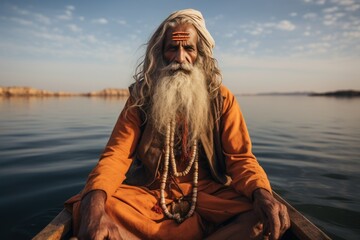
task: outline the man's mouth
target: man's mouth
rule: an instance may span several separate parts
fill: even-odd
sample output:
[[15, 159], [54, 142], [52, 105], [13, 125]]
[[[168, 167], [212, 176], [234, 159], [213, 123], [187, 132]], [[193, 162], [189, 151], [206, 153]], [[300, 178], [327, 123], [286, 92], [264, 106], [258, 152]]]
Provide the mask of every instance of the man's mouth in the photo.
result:
[[184, 64], [174, 63], [169, 66], [170, 69], [169, 70], [173, 73], [177, 73], [175, 72], [181, 71], [188, 74], [191, 72], [192, 68], [193, 67], [187, 64]]

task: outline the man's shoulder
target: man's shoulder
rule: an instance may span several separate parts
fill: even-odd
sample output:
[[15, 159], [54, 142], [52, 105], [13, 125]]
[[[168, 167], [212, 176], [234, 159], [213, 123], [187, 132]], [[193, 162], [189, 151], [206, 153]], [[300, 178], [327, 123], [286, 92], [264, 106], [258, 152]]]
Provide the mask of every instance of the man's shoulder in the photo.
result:
[[225, 85], [221, 84], [220, 88], [220, 92], [221, 94], [225, 99], [233, 97], [233, 94]]

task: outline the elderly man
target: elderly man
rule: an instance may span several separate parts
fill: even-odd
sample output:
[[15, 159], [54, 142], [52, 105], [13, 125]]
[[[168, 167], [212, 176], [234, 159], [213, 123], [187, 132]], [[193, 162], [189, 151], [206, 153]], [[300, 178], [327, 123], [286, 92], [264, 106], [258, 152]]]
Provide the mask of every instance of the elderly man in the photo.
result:
[[290, 225], [287, 209], [273, 198], [268, 178], [252, 153], [250, 139], [243, 116], [236, 100], [229, 90], [221, 84], [221, 73], [212, 54], [214, 41], [207, 29], [201, 13], [195, 10], [189, 9], [172, 13], [158, 28], [149, 41], [143, 62], [138, 66], [135, 76], [135, 82], [130, 88], [130, 96], [118, 120], [103, 154], [97, 165], [92, 171], [82, 192], [67, 201], [66, 206], [73, 211], [74, 227], [74, 234], [81, 239], [249, 239], [266, 237], [272, 239], [278, 239]]

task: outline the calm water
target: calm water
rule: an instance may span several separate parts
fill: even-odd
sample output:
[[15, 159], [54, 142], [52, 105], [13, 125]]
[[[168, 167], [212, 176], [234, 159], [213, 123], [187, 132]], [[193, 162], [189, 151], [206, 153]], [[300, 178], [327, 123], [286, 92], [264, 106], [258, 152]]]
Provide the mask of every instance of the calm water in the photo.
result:
[[[275, 190], [334, 239], [360, 239], [360, 99], [344, 99], [298, 96], [246, 96], [238, 98], [247, 122], [254, 147], [254, 151], [260, 162], [267, 172]], [[96, 163], [107, 141], [117, 117], [124, 104], [124, 100], [112, 98], [80, 98], [18, 98], [8, 99], [0, 98], [0, 225], [1, 239], [29, 239], [47, 224], [62, 208], [63, 202], [81, 190], [88, 174]]]

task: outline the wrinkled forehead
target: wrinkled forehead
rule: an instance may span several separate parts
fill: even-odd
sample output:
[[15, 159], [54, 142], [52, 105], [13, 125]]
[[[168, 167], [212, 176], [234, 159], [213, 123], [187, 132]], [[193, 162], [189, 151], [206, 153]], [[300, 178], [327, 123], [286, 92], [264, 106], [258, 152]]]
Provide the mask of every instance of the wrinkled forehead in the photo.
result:
[[196, 30], [194, 26], [191, 24], [187, 23], [185, 24], [180, 24], [174, 27], [170, 27], [167, 31], [166, 33], [165, 42], [171, 42], [184, 41], [191, 42], [195, 44], [196, 44], [198, 39], [198, 35]]

